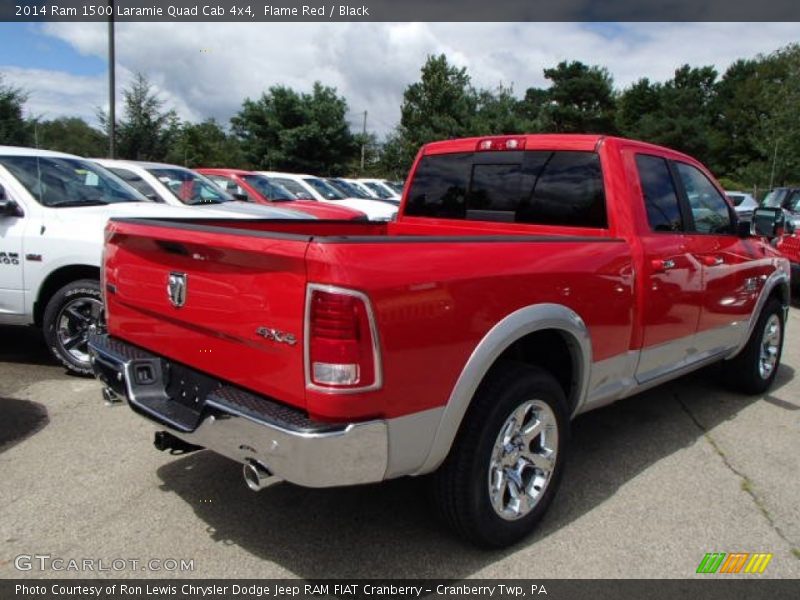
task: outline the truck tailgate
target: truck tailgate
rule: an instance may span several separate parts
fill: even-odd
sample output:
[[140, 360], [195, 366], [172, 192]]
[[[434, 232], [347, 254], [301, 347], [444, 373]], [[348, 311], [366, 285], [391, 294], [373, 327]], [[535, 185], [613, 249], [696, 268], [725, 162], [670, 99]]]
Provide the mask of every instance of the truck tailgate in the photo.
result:
[[304, 262], [310, 236], [277, 234], [269, 235], [219, 227], [211, 228], [128, 221], [112, 221], [107, 228], [104, 271], [109, 334], [196, 369], [264, 395], [278, 398], [299, 408], [305, 408], [302, 333], [306, 272]]

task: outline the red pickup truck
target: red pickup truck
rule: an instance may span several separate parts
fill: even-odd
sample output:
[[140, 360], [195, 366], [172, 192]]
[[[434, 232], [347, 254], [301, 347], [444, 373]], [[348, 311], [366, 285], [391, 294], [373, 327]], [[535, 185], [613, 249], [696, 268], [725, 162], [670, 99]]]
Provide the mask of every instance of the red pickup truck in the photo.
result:
[[396, 222], [376, 223], [113, 219], [107, 227], [104, 274], [107, 332], [94, 335], [90, 342], [95, 372], [106, 385], [106, 399], [124, 395], [132, 409], [157, 424], [159, 449], [207, 448], [243, 464], [248, 485], [259, 490], [272, 475], [310, 488], [359, 484], [403, 476], [430, 474], [440, 512], [458, 533], [481, 545], [504, 546], [528, 534], [552, 501], [562, 473], [571, 418], [718, 361], [744, 393], [761, 393], [771, 385], [779, 365], [789, 302], [789, 264], [774, 248], [739, 225], [722, 189], [698, 161], [668, 149], [624, 139], [591, 135], [525, 135], [452, 140], [423, 146], [415, 162]]

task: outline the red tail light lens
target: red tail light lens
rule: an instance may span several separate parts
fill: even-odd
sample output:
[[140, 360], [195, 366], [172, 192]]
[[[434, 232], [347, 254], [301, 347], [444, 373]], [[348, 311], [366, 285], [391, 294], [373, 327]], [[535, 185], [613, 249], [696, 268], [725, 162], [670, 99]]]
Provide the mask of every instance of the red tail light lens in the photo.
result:
[[372, 314], [368, 299], [362, 293], [336, 288], [311, 287], [307, 297], [307, 383], [313, 386], [319, 386], [329, 389], [357, 390], [376, 388], [380, 383], [376, 334], [374, 328]]
[[522, 137], [494, 137], [480, 140], [476, 147], [476, 151], [506, 151], [525, 150], [526, 138]]

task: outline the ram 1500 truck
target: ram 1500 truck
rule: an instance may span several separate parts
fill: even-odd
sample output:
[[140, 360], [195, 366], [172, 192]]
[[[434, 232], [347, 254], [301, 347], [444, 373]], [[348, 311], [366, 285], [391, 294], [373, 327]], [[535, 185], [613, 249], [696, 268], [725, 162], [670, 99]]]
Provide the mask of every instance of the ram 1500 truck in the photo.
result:
[[104, 272], [108, 330], [91, 339], [95, 372], [106, 385], [106, 396], [125, 396], [131, 408], [157, 425], [156, 447], [189, 450], [202, 446], [244, 464], [246, 483], [258, 490], [272, 475], [310, 488], [358, 484], [429, 473], [440, 512], [458, 533], [479, 544], [501, 547], [527, 535], [552, 501], [564, 466], [570, 418], [718, 361], [730, 373], [727, 379], [745, 393], [763, 393], [772, 383], [779, 365], [789, 301], [789, 264], [769, 244], [740, 227], [720, 186], [697, 160], [662, 147], [597, 135], [525, 135], [452, 140], [423, 146], [412, 169], [396, 223], [201, 223], [176, 220], [114, 219], [107, 228]]

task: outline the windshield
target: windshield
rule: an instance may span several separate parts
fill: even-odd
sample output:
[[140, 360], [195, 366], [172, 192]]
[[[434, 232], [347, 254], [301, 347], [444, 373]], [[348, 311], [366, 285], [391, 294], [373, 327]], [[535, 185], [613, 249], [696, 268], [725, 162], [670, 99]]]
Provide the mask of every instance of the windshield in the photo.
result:
[[367, 199], [372, 198], [368, 194], [347, 182], [339, 179], [329, 179], [328, 183], [350, 198]]
[[40, 204], [50, 207], [87, 206], [124, 202], [132, 202], [145, 201], [144, 197], [117, 177], [103, 168], [84, 160], [71, 158], [36, 156], [1, 156], [0, 162], [27, 190]]
[[309, 191], [305, 189], [302, 185], [295, 181], [290, 179], [278, 177], [270, 177], [270, 181], [279, 185], [286, 189], [298, 199], [309, 200], [315, 200]]
[[364, 182], [364, 184], [370, 188], [380, 199], [385, 199], [393, 197], [393, 194], [388, 191], [387, 189], [375, 182]]
[[202, 175], [178, 167], [149, 168], [147, 171], [157, 178], [177, 198], [186, 205], [211, 204], [217, 204], [232, 201], [232, 197]]
[[338, 190], [323, 180], [318, 178], [305, 178], [304, 181], [314, 188], [319, 193], [328, 200], [341, 200], [347, 197]]
[[762, 206], [770, 208], [777, 208], [781, 207], [782, 202], [788, 190], [782, 189], [776, 189], [769, 192], [762, 202]]
[[271, 201], [288, 201], [297, 200], [296, 196], [279, 183], [272, 181], [265, 176], [259, 175], [242, 175], [243, 180], [258, 191], [264, 197]]

